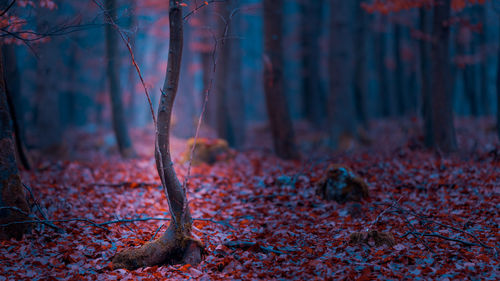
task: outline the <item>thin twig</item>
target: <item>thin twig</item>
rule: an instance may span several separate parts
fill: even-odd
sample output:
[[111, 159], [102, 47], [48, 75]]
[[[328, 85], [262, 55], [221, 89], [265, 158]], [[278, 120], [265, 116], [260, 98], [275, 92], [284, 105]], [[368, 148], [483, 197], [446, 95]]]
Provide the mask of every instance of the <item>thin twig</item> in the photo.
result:
[[154, 234], [149, 241], [155, 240], [154, 239], [158, 233], [164, 225], [165, 224], [161, 224], [157, 229]]
[[433, 233], [422, 233], [411, 231], [410, 231], [399, 237], [402, 238], [403, 238], [411, 234], [413, 235], [417, 235], [431, 237], [435, 237], [440, 238], [442, 239], [456, 242], [461, 243], [467, 246], [482, 246], [482, 245], [475, 243], [470, 242], [458, 239], [447, 237], [439, 234]]

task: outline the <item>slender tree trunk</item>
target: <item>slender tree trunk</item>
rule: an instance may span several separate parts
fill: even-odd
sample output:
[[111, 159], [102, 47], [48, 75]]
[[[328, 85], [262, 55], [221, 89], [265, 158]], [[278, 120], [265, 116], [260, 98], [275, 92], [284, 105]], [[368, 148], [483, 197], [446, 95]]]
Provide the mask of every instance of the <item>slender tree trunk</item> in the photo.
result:
[[[378, 79], [378, 90], [379, 102], [381, 106], [381, 115], [384, 117], [393, 116], [393, 106], [389, 86], [389, 82], [388, 73], [385, 61], [387, 54], [387, 32], [384, 28], [384, 30], [377, 30], [376, 40], [374, 50], [374, 54], [376, 62], [377, 73]], [[381, 26], [385, 26], [387, 24], [383, 19], [383, 15], [379, 15], [379, 17], [377, 25]]]
[[[58, 80], [60, 73], [56, 71], [58, 64], [61, 60], [58, 50], [59, 46], [54, 37], [49, 42], [45, 42], [37, 45], [37, 53], [39, 57], [36, 62], [37, 64], [36, 77], [36, 85], [34, 119], [36, 124], [37, 130], [36, 129], [37, 141], [36, 146], [40, 148], [44, 153], [48, 155], [60, 152], [64, 148], [63, 133], [60, 110], [60, 97], [61, 87]], [[38, 7], [36, 10], [37, 16], [37, 30], [40, 32], [45, 32], [48, 24], [45, 13], [45, 8]]]
[[[469, 108], [469, 113], [473, 116], [478, 116], [478, 105], [476, 97], [476, 86], [475, 79], [475, 65], [465, 64], [461, 68], [457, 69], [462, 76], [464, 94], [468, 102]], [[467, 30], [466, 31], [467, 27], [461, 27], [456, 37], [456, 47], [458, 56], [464, 57], [473, 55], [475, 53], [472, 49], [473, 40], [464, 33], [472, 31]]]
[[366, 91], [365, 86], [367, 84], [365, 64], [366, 65], [365, 39], [366, 33], [366, 16], [364, 11], [361, 6], [362, 1], [357, 0], [355, 9], [356, 13], [356, 26], [354, 42], [355, 53], [356, 55], [355, 60], [354, 79], [355, 87], [354, 91], [356, 111], [357, 117], [361, 125], [366, 129], [368, 128], [368, 121], [366, 105]]
[[[126, 158], [135, 156], [135, 154], [126, 123], [124, 113], [124, 109], [120, 84], [119, 75], [120, 64], [119, 63], [118, 38], [117, 33], [111, 24], [107, 24], [105, 28], [106, 36], [106, 50], [108, 63], [107, 66], [107, 74], [111, 100], [112, 114], [112, 122], [119, 150], [121, 155]], [[111, 19], [116, 20], [116, 0], [106, 0], [106, 9]]]
[[[136, 101], [136, 86], [138, 81], [135, 67], [131, 63], [128, 67], [128, 83], [129, 93], [130, 97], [129, 102], [127, 109], [127, 120], [130, 124], [137, 125], [137, 115], [136, 110], [137, 106]], [[129, 27], [132, 31], [129, 40], [130, 45], [134, 53], [135, 57], [138, 57], [136, 45], [136, 31], [135, 33], [136, 25], [136, 0], [129, 0], [130, 20]]]
[[479, 77], [480, 89], [480, 98], [483, 115], [490, 115], [490, 108], [488, 96], [488, 61], [489, 63], [487, 50], [486, 49], [488, 45], [487, 34], [488, 27], [487, 20], [488, 22], [487, 13], [486, 3], [482, 5], [478, 5], [478, 9], [480, 9], [480, 19], [483, 23], [483, 27], [480, 34], [479, 43], [480, 45], [479, 50], [481, 53], [481, 62], [479, 68], [480, 73]]
[[[229, 119], [229, 110], [227, 103], [228, 94], [227, 79], [230, 69], [229, 61], [230, 43], [232, 39], [227, 39], [229, 28], [231, 7], [229, 1], [215, 4], [216, 14], [220, 17], [216, 18], [217, 26], [218, 49], [217, 58], [217, 66], [215, 75], [214, 98], [216, 103], [214, 112], [215, 118], [215, 127], [218, 137], [227, 140], [230, 144], [234, 145], [234, 132]], [[231, 93], [235, 95], [240, 93]]]
[[446, 153], [451, 152], [457, 149], [457, 144], [453, 119], [453, 110], [452, 95], [448, 81], [450, 81], [449, 48], [449, 26], [446, 21], [450, 18], [450, 0], [445, 0], [437, 3], [434, 8], [433, 23], [433, 41], [431, 52], [431, 76], [432, 82], [431, 86], [432, 94], [431, 104], [432, 108], [432, 120], [435, 140], [434, 147], [439, 150]]
[[325, 104], [321, 87], [320, 62], [321, 51], [319, 46], [321, 33], [323, 6], [323, 0], [318, 0], [314, 1], [301, 1], [301, 21], [302, 25], [301, 34], [302, 64], [302, 71], [301, 73], [303, 81], [302, 90], [303, 114], [306, 119], [317, 128], [321, 128], [324, 122], [324, 118], [326, 110]]
[[350, 1], [338, 0], [333, 0], [331, 6], [331, 10], [330, 45], [331, 50], [329, 64], [330, 86], [330, 97], [328, 103], [328, 107], [331, 147], [338, 148], [340, 139], [342, 135], [349, 135], [354, 138], [356, 131], [356, 119], [354, 111], [354, 107], [353, 92], [351, 88], [352, 78], [351, 71], [352, 59], [350, 55], [353, 40], [350, 40], [352, 33], [349, 27], [349, 23], [351, 16], [352, 7]]
[[[431, 94], [430, 82], [431, 80], [429, 68], [430, 54], [430, 43], [423, 37], [419, 42], [420, 55], [421, 87], [422, 108], [424, 124], [425, 145], [429, 148], [433, 146], [434, 141], [432, 121]], [[420, 16], [420, 28], [424, 35], [431, 35], [431, 28], [430, 26], [432, 9], [431, 11], [429, 7], [423, 7], [419, 9]]]
[[[497, 130], [499, 141], [500, 139], [500, 49], [499, 47], [498, 53], [497, 72], [497, 79], [496, 83], [497, 91]], [[500, 40], [499, 39], [499, 42], [500, 44]], [[499, 38], [500, 39], [500, 35]]]
[[14, 141], [12, 137], [13, 133], [12, 122], [7, 102], [6, 87], [4, 77], [4, 72], [2, 62], [2, 48], [0, 48], [0, 141], [0, 239], [8, 239], [13, 237], [19, 239], [30, 229], [30, 224], [17, 224], [6, 225], [10, 223], [28, 220], [29, 207], [25, 197], [24, 189], [21, 182], [16, 162]]
[[294, 131], [287, 103], [283, 82], [283, 64], [284, 64], [282, 39], [283, 25], [283, 0], [263, 0], [264, 22], [264, 86], [267, 110], [270, 125], [273, 137], [275, 151], [278, 156], [285, 159], [291, 159], [299, 157], [295, 144], [295, 140]]
[[153, 242], [148, 242], [139, 248], [126, 250], [116, 255], [113, 262], [115, 268], [126, 268], [131, 269], [168, 263], [184, 263], [195, 264], [201, 261], [201, 242], [191, 237], [192, 220], [186, 196], [186, 191], [179, 181], [174, 169], [169, 146], [170, 124], [174, 100], [176, 96], [179, 82], [183, 45], [183, 23], [181, 3], [175, 0], [170, 0], [169, 12], [170, 32], [170, 40], [167, 69], [157, 116], [155, 154], [156, 164], [166, 195], [172, 220], [165, 234]]
[[232, 12], [237, 10], [240, 5], [238, 1], [232, 0], [231, 11], [233, 16], [230, 21], [229, 31], [228, 34], [232, 39], [228, 40], [229, 48], [229, 54], [228, 56], [231, 68], [228, 74], [227, 83], [227, 98], [228, 116], [230, 123], [230, 128], [229, 130], [233, 132], [233, 139], [229, 139], [228, 142], [232, 147], [240, 148], [244, 145], [246, 137], [245, 106], [245, 96], [243, 90], [242, 81], [243, 77], [242, 70], [242, 46], [239, 32], [241, 31], [241, 12]]
[[395, 87], [395, 94], [397, 105], [396, 111], [398, 116], [404, 116], [406, 107], [405, 102], [405, 96], [407, 92], [404, 89], [404, 73], [403, 64], [401, 56], [401, 50], [402, 34], [403, 30], [399, 23], [394, 23], [394, 28], [393, 49], [395, 56], [395, 67], [394, 71]]

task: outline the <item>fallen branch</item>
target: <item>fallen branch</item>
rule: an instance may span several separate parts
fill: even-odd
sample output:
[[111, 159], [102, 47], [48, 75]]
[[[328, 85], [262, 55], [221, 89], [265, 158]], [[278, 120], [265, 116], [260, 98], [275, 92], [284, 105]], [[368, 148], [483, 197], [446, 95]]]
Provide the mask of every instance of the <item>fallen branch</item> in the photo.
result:
[[74, 221], [85, 222], [96, 227], [100, 228], [109, 232], [110, 231], [109, 229], [98, 224], [91, 220], [82, 218], [73, 218], [71, 219], [50, 220], [41, 220], [37, 219], [35, 220], [19, 221], [11, 222], [3, 224], [0, 224], [0, 227], [2, 227], [16, 224], [31, 223], [40, 223], [45, 224], [52, 227], [51, 223], [58, 222], [70, 222]]
[[[404, 238], [409, 235], [415, 235], [431, 237], [435, 237], [440, 238], [445, 240], [457, 242], [463, 244], [467, 246], [482, 246], [482, 245], [475, 243], [470, 242], [458, 239], [452, 238], [438, 234], [434, 233], [422, 233], [411, 231], [408, 232], [403, 235], [399, 237], [402, 238]], [[487, 247], [490, 248], [492, 247]]]
[[161, 186], [161, 183], [149, 182], [136, 182], [126, 181], [128, 182], [112, 183], [93, 183], [86, 185], [88, 186], [107, 187], [118, 187], [135, 185], [139, 187], [150, 186]]
[[0, 226], [6, 226], [16, 224], [29, 223], [33, 223], [37, 222], [45, 225], [55, 230], [59, 233], [63, 233], [64, 231], [60, 228], [51, 223], [51, 221], [46, 219], [42, 220], [36, 217], [34, 217], [28, 213], [16, 207], [4, 206], [5, 207], [0, 207], [0, 211], [2, 209], [7, 209], [16, 211], [26, 216], [27, 217], [34, 219], [34, 221], [27, 220], [25, 221], [19, 221], [2, 224]]

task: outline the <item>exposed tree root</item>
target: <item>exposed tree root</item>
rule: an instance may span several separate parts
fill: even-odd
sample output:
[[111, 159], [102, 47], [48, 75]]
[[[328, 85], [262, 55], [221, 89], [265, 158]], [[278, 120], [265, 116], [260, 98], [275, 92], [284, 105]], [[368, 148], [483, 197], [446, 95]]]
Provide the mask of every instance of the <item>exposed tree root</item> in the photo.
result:
[[158, 265], [173, 264], [197, 264], [201, 261], [203, 250], [202, 242], [180, 231], [173, 226], [175, 224], [171, 224], [163, 236], [138, 248], [128, 249], [117, 254], [112, 260], [113, 268], [125, 268], [130, 270], [134, 270], [138, 268]]

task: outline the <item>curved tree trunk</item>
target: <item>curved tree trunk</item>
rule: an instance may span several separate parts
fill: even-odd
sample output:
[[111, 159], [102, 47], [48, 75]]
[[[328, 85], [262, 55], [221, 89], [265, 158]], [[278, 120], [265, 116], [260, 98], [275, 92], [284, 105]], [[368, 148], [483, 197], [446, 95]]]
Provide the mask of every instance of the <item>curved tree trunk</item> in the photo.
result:
[[118, 268], [137, 269], [135, 268], [172, 263], [186, 263], [195, 264], [201, 261], [201, 255], [202, 249], [201, 242], [191, 237], [192, 220], [186, 196], [185, 188], [180, 183], [174, 170], [169, 147], [170, 124], [173, 106], [178, 87], [183, 45], [183, 30], [182, 7], [178, 1], [170, 0], [169, 14], [170, 30], [170, 39], [167, 70], [157, 115], [155, 155], [157, 169], [161, 179], [166, 195], [172, 220], [165, 234], [153, 242], [149, 242], [136, 249], [129, 249], [117, 254], [113, 260], [114, 267]]
[[[107, 66], [107, 73], [109, 84], [109, 88], [111, 100], [112, 114], [112, 122], [119, 150], [121, 155], [126, 158], [134, 156], [135, 154], [129, 134], [125, 119], [123, 101], [122, 101], [119, 77], [119, 67], [118, 44], [117, 46], [118, 39], [117, 34], [110, 22], [105, 28], [106, 38], [106, 50], [108, 63]], [[114, 21], [116, 20], [116, 0], [106, 0], [106, 9], [109, 17]]]
[[288, 108], [286, 96], [283, 87], [283, 61], [282, 28], [283, 22], [282, 18], [283, 8], [283, 0], [263, 0], [264, 20], [264, 86], [267, 110], [270, 125], [273, 137], [275, 151], [278, 156], [285, 159], [291, 159], [299, 157], [295, 144], [294, 132], [292, 122]]
[[31, 225], [18, 223], [8, 225], [9, 223], [22, 221], [28, 219], [29, 207], [25, 197], [24, 190], [20, 179], [15, 156], [15, 148], [12, 136], [13, 134], [12, 121], [10, 117], [7, 101], [6, 89], [2, 61], [2, 51], [0, 47], [0, 141], [0, 239], [8, 239], [13, 237], [17, 239], [21, 238], [29, 229]]
[[451, 152], [457, 149], [457, 144], [453, 119], [453, 111], [452, 94], [449, 83], [450, 79], [449, 52], [449, 26], [446, 22], [450, 16], [450, 0], [445, 0], [435, 4], [437, 5], [434, 7], [433, 34], [433, 41], [431, 52], [431, 83], [432, 97], [431, 101], [432, 113], [432, 120], [435, 140], [434, 147], [439, 150], [446, 153]]

